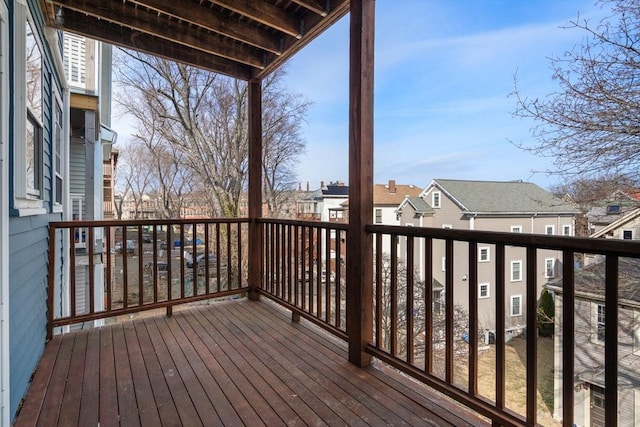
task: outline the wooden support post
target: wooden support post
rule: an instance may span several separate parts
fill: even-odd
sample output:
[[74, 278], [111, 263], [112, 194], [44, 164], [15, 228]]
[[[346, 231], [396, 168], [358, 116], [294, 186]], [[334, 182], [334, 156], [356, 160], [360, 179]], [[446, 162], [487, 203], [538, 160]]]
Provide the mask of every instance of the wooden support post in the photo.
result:
[[248, 243], [249, 247], [248, 256], [249, 299], [258, 301], [259, 297], [257, 290], [261, 285], [262, 281], [263, 249], [263, 243], [262, 226], [256, 221], [262, 216], [262, 93], [260, 80], [250, 80], [249, 85], [248, 97], [249, 105], [249, 146], [248, 161], [249, 165], [248, 192], [248, 212], [249, 218]]
[[349, 96], [349, 202], [350, 208], [347, 241], [347, 271], [346, 275], [347, 301], [347, 329], [349, 348], [349, 361], [359, 366], [367, 366], [372, 358], [365, 352], [366, 344], [372, 341], [373, 323], [373, 250], [372, 239], [366, 231], [366, 225], [372, 223], [373, 207], [373, 93], [375, 0], [352, 0], [350, 4], [350, 47]]

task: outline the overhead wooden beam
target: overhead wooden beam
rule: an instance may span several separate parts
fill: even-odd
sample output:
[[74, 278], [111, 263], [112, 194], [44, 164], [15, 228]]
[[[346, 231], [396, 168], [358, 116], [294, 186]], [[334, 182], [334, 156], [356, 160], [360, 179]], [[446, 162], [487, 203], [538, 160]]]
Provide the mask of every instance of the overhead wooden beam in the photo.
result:
[[254, 68], [191, 48], [130, 29], [126, 27], [113, 24], [101, 19], [70, 10], [66, 10], [64, 24], [50, 23], [53, 27], [126, 48], [137, 50], [153, 55], [210, 70], [248, 81], [255, 73]]
[[[282, 54], [282, 42], [287, 39], [279, 37], [264, 29], [253, 26], [244, 25], [237, 21], [230, 20], [220, 14], [211, 8], [207, 7], [186, 7], [180, 2], [173, 0], [127, 0], [127, 3], [135, 4], [146, 7], [159, 13], [164, 15], [168, 15], [191, 24], [195, 25], [278, 55]], [[121, 0], [115, 0], [117, 3]]]
[[243, 44], [237, 43], [233, 44], [227, 39], [219, 35], [208, 32], [204, 30], [197, 32], [174, 21], [159, 20], [155, 12], [140, 10], [132, 14], [132, 9], [121, 2], [113, 2], [106, 10], [103, 4], [79, 0], [66, 0], [64, 3], [66, 10], [73, 10], [126, 27], [163, 39], [226, 58], [258, 68], [264, 68], [265, 58], [262, 52]]
[[349, 0], [334, 0], [331, 2], [332, 8], [324, 18], [322, 16], [313, 14], [307, 15], [304, 25], [306, 29], [303, 39], [297, 39], [289, 38], [283, 39], [283, 50], [287, 53], [286, 58], [284, 55], [277, 57], [265, 67], [262, 71], [258, 72], [257, 77], [262, 78], [264, 77], [279, 67], [297, 52], [334, 24], [349, 12]]
[[297, 4], [323, 17], [327, 15], [327, 10], [326, 1], [323, 3], [317, 0], [292, 0], [292, 2]]
[[302, 33], [301, 22], [280, 8], [274, 5], [264, 1], [249, 1], [227, 0], [208, 0], [212, 3], [223, 7], [250, 19], [294, 37], [300, 38]]
[[349, 129], [349, 221], [347, 239], [347, 325], [349, 361], [359, 366], [369, 365], [371, 357], [366, 351], [366, 347], [373, 337], [373, 243], [366, 226], [373, 223], [373, 112], [374, 36], [375, 0], [351, 0], [350, 7]]

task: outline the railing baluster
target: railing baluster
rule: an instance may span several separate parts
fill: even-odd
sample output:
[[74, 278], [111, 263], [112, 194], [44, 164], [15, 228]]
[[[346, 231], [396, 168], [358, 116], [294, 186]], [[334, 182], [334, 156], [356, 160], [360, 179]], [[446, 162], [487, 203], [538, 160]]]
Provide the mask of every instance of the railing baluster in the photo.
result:
[[445, 380], [448, 384], [453, 382], [454, 368], [453, 358], [454, 354], [454, 265], [454, 243], [452, 239], [446, 239], [445, 244], [445, 333], [446, 342], [445, 347]]
[[478, 251], [478, 246], [477, 242], [470, 242], [468, 247], [469, 267], [468, 277], [469, 289], [469, 326], [468, 330], [469, 340], [469, 352], [468, 361], [469, 365], [468, 380], [468, 393], [473, 397], [477, 396], [478, 388], [478, 265], [477, 261]]
[[413, 236], [407, 236], [406, 241], [406, 245], [407, 257], [406, 261], [407, 275], [406, 279], [407, 283], [406, 290], [406, 347], [407, 363], [412, 364], [414, 363], [414, 292], [414, 249]]
[[185, 235], [184, 224], [180, 224], [180, 283], [180, 298], [185, 298], [185, 258], [184, 254], [185, 250]]
[[299, 289], [300, 271], [300, 237], [300, 227], [296, 225], [294, 228], [294, 280], [293, 287], [294, 285], [293, 299], [294, 297], [293, 305], [297, 307], [299, 306]]
[[526, 250], [527, 279], [526, 284], [526, 315], [527, 319], [526, 328], [526, 375], [527, 379], [526, 402], [526, 416], [528, 425], [537, 425], [537, 362], [538, 358], [537, 345], [537, 303], [538, 297], [537, 268], [537, 248], [528, 246]]
[[139, 284], [138, 293], [138, 305], [141, 306], [144, 304], [144, 286], [143, 251], [143, 245], [140, 243], [143, 241], [142, 236], [142, 226], [138, 224], [138, 230], [137, 234], [138, 242], [137, 248], [138, 254], [138, 280]]
[[390, 234], [390, 288], [389, 292], [390, 308], [390, 319], [391, 323], [390, 334], [390, 351], [392, 355], [397, 356], [398, 354], [397, 342], [398, 336], [398, 270], [397, 247], [396, 241], [397, 237], [395, 234]]
[[614, 427], [618, 425], [618, 338], [619, 306], [618, 298], [619, 290], [618, 286], [619, 268], [619, 259], [617, 255], [609, 254], [606, 258], [605, 291], [605, 425]]
[[346, 238], [346, 232], [343, 232], [343, 230], [336, 230], [336, 261], [335, 300], [335, 304], [336, 308], [335, 313], [335, 326], [339, 329], [342, 325], [341, 317], [342, 285], [342, 276], [341, 272], [342, 268], [342, 235], [345, 234], [345, 240]]
[[[203, 224], [204, 226], [205, 258], [205, 279], [204, 283], [205, 287], [205, 294], [210, 294], [210, 254], [214, 254], [210, 245], [210, 224]], [[216, 254], [215, 259], [218, 264], [218, 258]]]
[[95, 284], [94, 265], [94, 228], [89, 226], [87, 239], [86, 244], [86, 249], [88, 257], [88, 262], [89, 286], [89, 314], [95, 313], [95, 290], [96, 282]]
[[105, 238], [106, 246], [104, 255], [106, 258], [106, 270], [105, 274], [106, 288], [106, 304], [105, 311], [112, 311], [112, 288], [113, 284], [111, 275], [113, 270], [112, 259], [112, 255], [111, 253], [112, 249], [111, 230], [111, 226], [105, 226]]
[[424, 339], [425, 343], [425, 372], [428, 374], [432, 374], [433, 370], [433, 311], [434, 307], [433, 292], [433, 240], [430, 238], [425, 238], [424, 268], [425, 292], [425, 335]]
[[565, 250], [563, 253], [563, 285], [562, 308], [562, 396], [563, 426], [568, 427], [574, 426], [574, 373], [575, 317], [575, 280], [573, 272], [573, 260], [574, 256], [573, 252]]
[[316, 262], [316, 317], [320, 319], [322, 312], [322, 242], [321, 238], [322, 228], [318, 227], [316, 230], [316, 258], [315, 256]]
[[222, 257], [221, 242], [220, 238], [221, 234], [221, 228], [220, 223], [216, 223], [215, 233], [216, 233], [215, 239], [216, 253], [216, 261], [217, 259], [216, 268], [216, 291], [219, 292], [221, 291], [221, 269]]
[[153, 292], [153, 302], [155, 305], [158, 301], [159, 288], [158, 275], [158, 257], [157, 234], [157, 225], [154, 225], [152, 229], [152, 268]]
[[226, 241], [227, 255], [227, 283], [226, 290], [232, 290], [232, 269], [233, 263], [232, 257], [231, 236], [232, 230], [231, 223], [227, 223], [227, 237]]
[[123, 302], [123, 308], [128, 308], [128, 259], [127, 236], [127, 226], [125, 225], [121, 227], [122, 231], [122, 247], [121, 245], [123, 272], [122, 296]]
[[[495, 307], [496, 311], [496, 372], [495, 395], [496, 408], [500, 411], [504, 411], [505, 405], [505, 309], [505, 300], [506, 296], [505, 283], [505, 248], [504, 244], [496, 244], [496, 263], [495, 267], [496, 293]], [[528, 266], [528, 268], [535, 268], [535, 266]]]
[[383, 279], [382, 274], [382, 233], [375, 233], [375, 288], [376, 292], [375, 309], [375, 335], [376, 339], [375, 343], [378, 348], [384, 348], [383, 337], [382, 316], [383, 318], [383, 288], [382, 283]]
[[331, 300], [332, 302], [331, 293], [332, 282], [331, 278], [332, 274], [331, 264], [331, 229], [326, 227], [325, 232], [325, 298], [325, 322], [330, 323], [331, 313]]

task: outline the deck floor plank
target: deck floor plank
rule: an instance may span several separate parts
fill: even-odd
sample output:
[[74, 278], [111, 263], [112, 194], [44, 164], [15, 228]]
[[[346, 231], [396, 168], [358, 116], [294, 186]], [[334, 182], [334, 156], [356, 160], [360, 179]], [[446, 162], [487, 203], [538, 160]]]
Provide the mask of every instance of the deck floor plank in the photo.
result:
[[15, 426], [18, 427], [35, 425], [39, 416], [40, 416], [53, 369], [62, 340], [62, 336], [56, 336], [45, 345], [44, 352], [34, 376], [21, 409], [20, 416], [16, 421]]
[[138, 408], [140, 421], [140, 425], [160, 425], [162, 424], [158, 410], [154, 400], [152, 388], [147, 370], [142, 353], [142, 349], [135, 330], [134, 322], [127, 322], [123, 324], [123, 329], [131, 371], [136, 403]]
[[136, 320], [133, 324], [146, 369], [154, 400], [148, 404], [155, 404], [161, 421], [163, 426], [180, 426], [181, 422], [180, 417], [164, 374], [144, 321]]
[[112, 328], [113, 334], [114, 358], [116, 373], [116, 382], [118, 401], [118, 411], [121, 425], [125, 425], [133, 427], [140, 426], [140, 419], [138, 407], [136, 401], [136, 395], [133, 380], [132, 368], [130, 362], [129, 352], [124, 334], [123, 323]]
[[268, 301], [256, 302], [240, 300], [176, 309], [172, 317], [147, 316], [85, 331], [56, 336], [47, 346], [15, 425], [65, 425], [177, 426], [219, 425], [234, 426], [343, 425], [366, 426], [394, 425], [469, 426], [487, 424], [469, 411], [458, 407], [422, 384], [417, 383], [376, 362], [372, 367], [360, 369], [348, 362], [346, 343], [303, 320], [292, 324], [289, 312]]
[[41, 412], [36, 425], [41, 426], [56, 425], [58, 421], [60, 411], [61, 403], [69, 374], [69, 368], [73, 351], [76, 334], [63, 336], [62, 340], [53, 369], [50, 381], [46, 391], [45, 402], [54, 399], [60, 402], [58, 405], [44, 405]]
[[85, 362], [88, 338], [88, 331], [79, 331], [76, 335], [71, 357], [69, 371], [69, 377], [65, 389], [58, 421], [59, 425], [78, 425], [80, 410]]

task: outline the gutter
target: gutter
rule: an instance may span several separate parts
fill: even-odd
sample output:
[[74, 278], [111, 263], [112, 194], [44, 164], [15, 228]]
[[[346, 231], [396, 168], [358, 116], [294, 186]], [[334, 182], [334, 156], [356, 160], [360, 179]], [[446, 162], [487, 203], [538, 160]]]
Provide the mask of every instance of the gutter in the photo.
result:
[[[0, 426], [9, 426], [11, 421], [10, 406], [10, 370], [9, 331], [9, 194], [9, 176], [8, 172], [9, 162], [9, 137], [8, 128], [5, 124], [9, 124], [9, 87], [7, 78], [1, 78], [0, 83], [0, 124], [0, 179], [0, 226]], [[9, 69], [9, 55], [14, 55], [9, 49], [8, 40], [9, 32], [8, 11], [4, 1], [0, 6], [0, 70], [8, 75]]]

